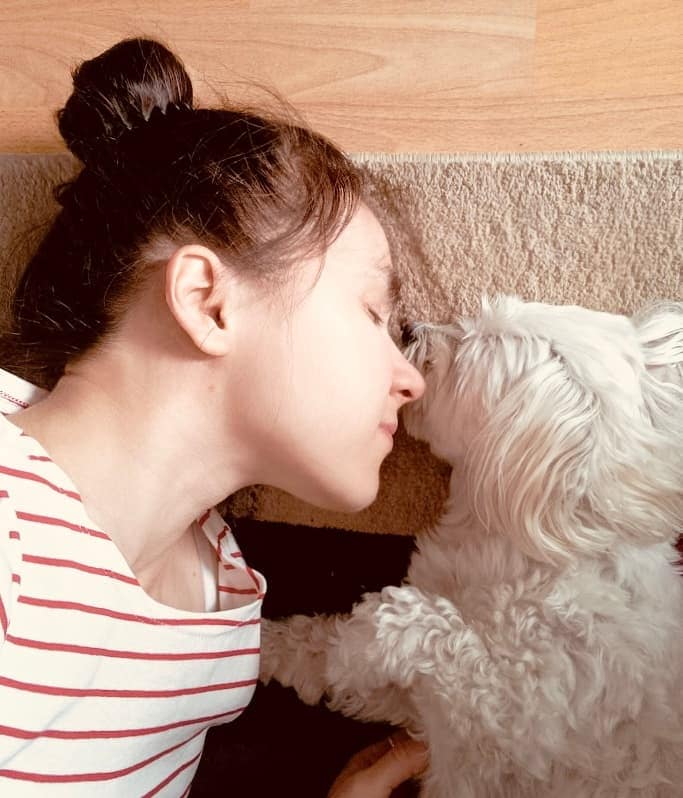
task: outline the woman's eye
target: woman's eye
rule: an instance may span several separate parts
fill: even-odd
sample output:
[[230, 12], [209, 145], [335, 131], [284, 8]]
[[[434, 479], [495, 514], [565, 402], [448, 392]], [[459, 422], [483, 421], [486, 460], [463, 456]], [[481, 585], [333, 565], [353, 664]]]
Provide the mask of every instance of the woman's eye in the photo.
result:
[[380, 326], [384, 324], [384, 320], [373, 308], [368, 306], [368, 311], [371, 317], [376, 325]]

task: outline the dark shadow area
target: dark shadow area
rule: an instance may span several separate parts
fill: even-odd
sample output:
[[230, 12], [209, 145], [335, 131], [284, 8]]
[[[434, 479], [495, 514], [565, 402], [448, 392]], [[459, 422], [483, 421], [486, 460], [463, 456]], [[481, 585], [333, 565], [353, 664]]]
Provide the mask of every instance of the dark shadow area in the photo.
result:
[[[361, 723], [331, 712], [322, 706], [310, 707], [300, 702], [293, 690], [272, 684], [267, 687], [258, 686], [252, 703], [237, 721], [210, 729], [191, 793], [191, 798], [211, 798], [247, 791], [252, 798], [270, 798], [277, 795], [301, 798], [324, 798], [332, 782], [354, 752], [391, 733], [391, 727], [381, 724]], [[269, 587], [262, 612], [266, 618], [300, 614], [347, 612], [364, 592], [377, 590], [388, 584], [399, 584], [405, 574], [414, 544], [412, 537], [368, 534], [345, 531], [241, 520], [230, 522], [246, 561], [266, 576]], [[407, 787], [394, 795], [416, 795], [415, 789]]]

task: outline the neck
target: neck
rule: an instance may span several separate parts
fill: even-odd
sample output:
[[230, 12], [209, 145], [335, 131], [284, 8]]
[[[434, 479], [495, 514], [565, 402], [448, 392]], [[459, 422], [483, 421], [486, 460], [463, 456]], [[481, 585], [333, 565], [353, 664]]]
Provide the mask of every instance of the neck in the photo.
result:
[[198, 413], [196, 408], [202, 406], [197, 397], [171, 389], [174, 384], [155, 375], [127, 374], [124, 369], [99, 371], [77, 369], [65, 375], [45, 400], [9, 418], [38, 441], [73, 482], [92, 521], [112, 538], [139, 579], [143, 573], [153, 580], [171, 552], [178, 550], [194, 520], [243, 484], [238, 466], [225, 458], [229, 448], [226, 441], [221, 446], [218, 431], [210, 426], [211, 413]]

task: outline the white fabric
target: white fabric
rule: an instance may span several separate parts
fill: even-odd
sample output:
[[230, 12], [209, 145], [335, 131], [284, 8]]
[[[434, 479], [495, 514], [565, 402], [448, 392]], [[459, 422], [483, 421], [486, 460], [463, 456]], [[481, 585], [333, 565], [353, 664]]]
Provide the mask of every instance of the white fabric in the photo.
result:
[[197, 523], [193, 527], [193, 532], [199, 558], [204, 595], [205, 611], [212, 612], [219, 610], [218, 569], [218, 563], [214, 552], [206, 536]]
[[[113, 541], [89, 519], [76, 488], [38, 442], [1, 414], [0, 418], [0, 795], [21, 798], [43, 796], [71, 798], [150, 795], [186, 797], [199, 760], [207, 727], [234, 719], [249, 704], [258, 676], [260, 612], [266, 585], [264, 578], [245, 564], [230, 530], [216, 510], [208, 510], [197, 522], [208, 606], [221, 606], [216, 612], [189, 612], [162, 605], [144, 591]], [[43, 397], [45, 393], [0, 370], [0, 412], [7, 414]]]

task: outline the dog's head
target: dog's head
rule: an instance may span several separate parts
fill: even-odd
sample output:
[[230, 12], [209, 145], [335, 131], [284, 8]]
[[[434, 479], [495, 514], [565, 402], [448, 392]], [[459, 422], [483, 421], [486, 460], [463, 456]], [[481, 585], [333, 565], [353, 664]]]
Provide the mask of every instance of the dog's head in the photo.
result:
[[578, 552], [602, 551], [618, 538], [644, 543], [674, 538], [680, 528], [683, 496], [683, 304], [670, 303], [656, 307], [634, 319], [573, 306], [553, 306], [502, 296], [483, 300], [481, 314], [447, 325], [411, 324], [405, 354], [423, 374], [427, 385], [423, 398], [405, 407], [403, 418], [407, 433], [428, 442], [434, 454], [452, 463], [465, 481], [472, 511], [491, 532], [513, 536], [525, 553], [539, 560], [558, 563], [572, 559]]

